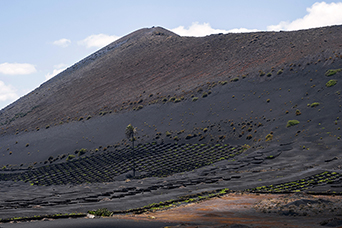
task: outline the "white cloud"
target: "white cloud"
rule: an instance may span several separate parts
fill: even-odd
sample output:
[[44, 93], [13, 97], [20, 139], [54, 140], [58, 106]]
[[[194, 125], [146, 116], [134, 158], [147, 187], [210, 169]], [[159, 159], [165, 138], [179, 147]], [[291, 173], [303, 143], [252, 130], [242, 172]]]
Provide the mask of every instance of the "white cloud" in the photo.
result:
[[70, 45], [71, 44], [71, 40], [63, 38], [64, 39], [57, 40], [53, 42], [54, 45], [59, 46], [64, 48]]
[[8, 62], [0, 64], [0, 73], [8, 75], [22, 75], [34, 73], [37, 71], [34, 65], [26, 63], [6, 63]]
[[86, 48], [90, 48], [94, 47], [99, 48], [103, 47], [120, 38], [120, 37], [113, 35], [112, 36], [104, 34], [99, 34], [95, 35], [91, 35], [82, 40], [77, 42], [79, 46], [80, 45], [86, 46]]
[[10, 101], [10, 102], [15, 100], [19, 98], [19, 97], [16, 92], [16, 91], [13, 87], [9, 85], [4, 85], [6, 84], [2, 81], [0, 81], [0, 101]]
[[306, 9], [308, 13], [302, 18], [297, 19], [291, 22], [287, 21], [283, 21], [276, 25], [267, 26], [267, 30], [271, 31], [288, 30], [286, 31], [305, 29], [313, 28], [318, 27], [335, 25], [342, 24], [342, 2], [334, 3], [329, 4], [325, 2], [315, 2], [311, 7]]
[[67, 65], [62, 63], [60, 64], [54, 65], [54, 69], [52, 73], [49, 73], [45, 75], [45, 77], [46, 81], [50, 79], [60, 73], [66, 69]]
[[240, 28], [236, 28], [234, 29], [228, 30], [228, 33], [242, 33], [257, 32], [262, 30], [254, 29]]
[[227, 33], [238, 33], [253, 32], [260, 31], [256, 29], [250, 29], [242, 28], [227, 30], [219, 29], [215, 29], [211, 27], [209, 23], [207, 23], [199, 24], [198, 22], [194, 22], [190, 27], [186, 28], [184, 26], [180, 26], [170, 30], [177, 34], [183, 36], [197, 36], [195, 37], [210, 35], [210, 34]]

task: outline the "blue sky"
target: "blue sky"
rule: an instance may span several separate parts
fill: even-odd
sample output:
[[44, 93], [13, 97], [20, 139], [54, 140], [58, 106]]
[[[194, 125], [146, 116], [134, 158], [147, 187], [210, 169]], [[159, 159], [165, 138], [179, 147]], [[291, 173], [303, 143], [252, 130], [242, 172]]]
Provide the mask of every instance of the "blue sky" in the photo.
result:
[[161, 26], [182, 35], [193, 36], [202, 36], [217, 33], [263, 31], [296, 30], [331, 25], [342, 24], [342, 1], [282, 0], [242, 0], [238, 1], [222, 0], [205, 1], [201, 0], [146, 1], [142, 0], [138, 1], [128, 0], [124, 1], [108, 0], [66, 0], [0, 0], [0, 109], [36, 88], [41, 84], [58, 73], [109, 43], [140, 28], [156, 26]]

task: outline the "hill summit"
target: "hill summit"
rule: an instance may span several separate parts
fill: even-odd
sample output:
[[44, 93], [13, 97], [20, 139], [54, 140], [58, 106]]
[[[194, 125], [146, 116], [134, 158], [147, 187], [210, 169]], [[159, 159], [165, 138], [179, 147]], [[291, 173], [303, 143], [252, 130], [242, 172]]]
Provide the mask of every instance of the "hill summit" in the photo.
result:
[[267, 72], [273, 69], [283, 68], [295, 63], [303, 66], [334, 57], [341, 48], [342, 26], [337, 26], [290, 32], [265, 32], [230, 34], [219, 34], [202, 37], [183, 37], [160, 27], [147, 28], [138, 30], [110, 44], [70, 67], [31, 92], [0, 111], [0, 120], [3, 130], [2, 134], [17, 131], [30, 130], [48, 125], [52, 126], [68, 120], [75, 120], [81, 117], [96, 116], [105, 111], [117, 112], [133, 108], [129, 103], [139, 102], [148, 103], [156, 98], [171, 95], [179, 95], [187, 93], [204, 83], [211, 81], [229, 80], [238, 76], [244, 76], [248, 78], [254, 78], [259, 76], [259, 71]]

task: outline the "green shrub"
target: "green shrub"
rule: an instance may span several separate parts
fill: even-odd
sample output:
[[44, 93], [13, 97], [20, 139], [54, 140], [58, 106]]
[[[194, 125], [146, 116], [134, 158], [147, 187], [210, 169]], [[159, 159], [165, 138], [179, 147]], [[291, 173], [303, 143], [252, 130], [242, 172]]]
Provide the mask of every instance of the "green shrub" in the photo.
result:
[[198, 97], [193, 97], [192, 100], [193, 102], [198, 100]]
[[208, 130], [208, 128], [204, 128], [203, 131], [203, 132], [207, 132]]
[[266, 141], [271, 141], [273, 138], [273, 134], [268, 134], [265, 138]]
[[174, 100], [174, 104], [175, 103], [181, 102], [181, 99], [178, 99], [178, 98]]
[[320, 103], [316, 102], [313, 103], [309, 106], [311, 107], [315, 107], [320, 105]]
[[227, 84], [229, 82], [225, 81], [221, 81], [220, 84], [223, 85]]
[[281, 68], [277, 73], [277, 75], [279, 75], [283, 73], [283, 70]]
[[328, 70], [325, 74], [325, 76], [329, 76], [327, 77], [334, 75], [339, 72], [342, 71], [342, 67], [341, 69], [332, 69]]
[[264, 76], [265, 74], [266, 73], [261, 70], [259, 70], [259, 76]]
[[172, 135], [171, 134], [169, 131], [166, 131], [165, 135], [168, 136]]
[[67, 159], [65, 160], [67, 161], [71, 160], [75, 158], [75, 155], [68, 155]]
[[85, 119], [88, 120], [93, 117], [91, 115], [87, 115], [89, 116]]
[[326, 84], [327, 87], [331, 87], [335, 85], [336, 85], [337, 81], [338, 80], [331, 79], [333, 80], [329, 80]]
[[268, 74], [267, 72], [267, 77], [271, 77], [272, 75], [273, 74], [269, 72]]
[[235, 82], [239, 80], [239, 79], [240, 78], [237, 77], [233, 78], [229, 81], [234, 82]]
[[297, 115], [295, 116], [301, 115], [301, 113], [299, 109], [297, 109], [295, 113]]
[[169, 100], [169, 102], [174, 102], [176, 99], [176, 97], [171, 97]]
[[168, 101], [167, 98], [164, 97], [162, 100], [163, 103], [164, 101], [164, 103]]
[[98, 216], [103, 216], [108, 217], [113, 215], [113, 212], [110, 211], [106, 208], [101, 208], [103, 209], [99, 209], [95, 211], [88, 211], [89, 214], [92, 214]]
[[205, 91], [202, 95], [202, 98], [204, 98], [208, 96], [208, 95]]
[[296, 125], [300, 123], [298, 120], [289, 120], [287, 123], [286, 127], [290, 127]]
[[81, 156], [87, 152], [88, 151], [84, 148], [80, 149], [78, 152], [78, 156]]

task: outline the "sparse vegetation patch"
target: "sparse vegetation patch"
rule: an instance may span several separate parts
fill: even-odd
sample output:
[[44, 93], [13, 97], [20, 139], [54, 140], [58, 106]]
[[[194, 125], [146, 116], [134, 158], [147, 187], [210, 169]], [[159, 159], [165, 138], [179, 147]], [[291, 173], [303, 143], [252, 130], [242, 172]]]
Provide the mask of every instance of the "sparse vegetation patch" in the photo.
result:
[[325, 76], [329, 76], [327, 77], [334, 75], [339, 72], [342, 71], [342, 67], [341, 69], [329, 69], [325, 74]]
[[337, 81], [338, 80], [331, 79], [333, 80], [329, 80], [326, 84], [327, 87], [331, 87], [335, 85], [336, 85]]
[[310, 103], [310, 107], [315, 107], [320, 105], [320, 103], [319, 102], [315, 102], [311, 104]]
[[294, 126], [300, 123], [298, 120], [289, 120], [287, 123], [286, 127], [289, 127]]

